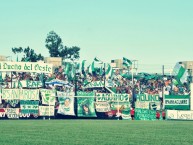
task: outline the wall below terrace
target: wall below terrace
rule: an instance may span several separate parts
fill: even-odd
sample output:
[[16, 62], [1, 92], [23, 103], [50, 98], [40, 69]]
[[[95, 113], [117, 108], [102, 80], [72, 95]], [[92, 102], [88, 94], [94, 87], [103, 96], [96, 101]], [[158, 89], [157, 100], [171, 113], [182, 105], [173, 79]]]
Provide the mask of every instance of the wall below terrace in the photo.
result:
[[44, 59], [45, 63], [48, 63], [53, 64], [53, 67], [58, 67], [62, 65], [62, 58], [60, 57], [45, 57]]
[[7, 61], [6, 56], [0, 56], [0, 61], [6, 61], [6, 59]]

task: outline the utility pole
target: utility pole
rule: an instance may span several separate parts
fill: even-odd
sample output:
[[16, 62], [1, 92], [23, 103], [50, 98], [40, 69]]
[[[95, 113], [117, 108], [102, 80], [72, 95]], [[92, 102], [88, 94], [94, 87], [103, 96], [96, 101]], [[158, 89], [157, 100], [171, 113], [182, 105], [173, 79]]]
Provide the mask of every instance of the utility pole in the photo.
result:
[[162, 101], [161, 105], [162, 103], [162, 107], [163, 109], [163, 105], [164, 95], [164, 65], [162, 65]]

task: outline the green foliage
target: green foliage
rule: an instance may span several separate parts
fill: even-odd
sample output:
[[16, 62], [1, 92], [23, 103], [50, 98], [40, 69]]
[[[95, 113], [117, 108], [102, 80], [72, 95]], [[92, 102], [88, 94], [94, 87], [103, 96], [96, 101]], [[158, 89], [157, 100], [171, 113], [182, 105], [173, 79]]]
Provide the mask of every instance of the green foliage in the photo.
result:
[[61, 144], [72, 145], [127, 145], [131, 144], [138, 145], [172, 145], [192, 144], [193, 142], [192, 133], [193, 135], [193, 125], [191, 121], [146, 121], [110, 120], [33, 120], [5, 120], [1, 120], [0, 126], [1, 130], [1, 135], [0, 139], [1, 145], [22, 145], [26, 144], [35, 145], [50, 145], [48, 144], [57, 145]]
[[57, 35], [54, 31], [50, 31], [47, 36], [46, 41], [45, 39], [46, 45], [45, 45], [47, 49], [48, 47], [49, 52], [51, 57], [58, 57], [61, 50], [63, 49], [62, 40], [59, 35]]
[[29, 45], [27, 48], [17, 47], [19, 48], [16, 47], [12, 48], [12, 52], [15, 54], [18, 54], [23, 53], [24, 55], [21, 59], [21, 61], [30, 62], [36, 62], [40, 60], [42, 60], [45, 58], [40, 54], [36, 54], [34, 50], [30, 48], [29, 49]]
[[63, 46], [62, 41], [62, 40], [59, 35], [54, 32], [55, 31], [50, 31], [47, 36], [46, 41], [45, 39], [46, 45], [45, 45], [46, 47], [49, 51], [50, 56], [53, 57], [62, 57], [63, 60], [66, 59], [72, 60], [73, 61], [77, 59], [79, 59], [79, 54], [80, 48], [76, 46], [69, 47], [65, 46]]

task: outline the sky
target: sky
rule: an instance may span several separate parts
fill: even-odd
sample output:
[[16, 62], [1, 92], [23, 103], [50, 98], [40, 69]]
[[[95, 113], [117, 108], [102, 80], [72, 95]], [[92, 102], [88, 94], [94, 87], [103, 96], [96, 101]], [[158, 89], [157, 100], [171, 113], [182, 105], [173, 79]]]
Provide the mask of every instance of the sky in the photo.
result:
[[172, 70], [176, 62], [193, 60], [193, 0], [163, 0], [159, 1], [153, 0], [72, 0], [19, 0], [15, 1], [11, 0], [0, 0], [0, 49], [1, 55], [10, 56], [14, 59], [16, 59], [10, 48], [14, 47], [29, 47], [35, 50], [35, 52], [40, 53], [46, 57], [50, 56], [45, 45], [45, 40], [49, 32], [53, 30], [61, 37], [64, 45], [67, 46], [77, 46], [81, 48], [80, 53], [80, 61], [85, 59], [91, 62], [96, 56], [105, 62], [109, 62], [113, 59], [121, 59], [125, 57], [132, 60], [138, 60], [138, 65], [139, 71], [161, 73], [163, 64], [166, 72]]

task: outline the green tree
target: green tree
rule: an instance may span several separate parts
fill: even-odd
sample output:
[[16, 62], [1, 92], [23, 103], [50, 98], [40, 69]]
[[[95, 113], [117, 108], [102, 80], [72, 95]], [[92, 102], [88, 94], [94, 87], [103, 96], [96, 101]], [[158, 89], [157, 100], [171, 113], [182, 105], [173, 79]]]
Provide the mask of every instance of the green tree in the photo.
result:
[[19, 54], [23, 53], [24, 55], [21, 59], [21, 61], [32, 62], [36, 62], [40, 60], [42, 60], [45, 58], [40, 54], [36, 54], [34, 50], [30, 48], [29, 49], [29, 45], [28, 47], [23, 49], [22, 47], [17, 47], [19, 48], [16, 47], [12, 48], [12, 52], [15, 54]]
[[46, 45], [45, 45], [46, 47], [49, 51], [50, 56], [53, 57], [62, 57], [63, 61], [65, 59], [69, 59], [73, 61], [74, 60], [79, 59], [80, 56], [79, 55], [80, 48], [76, 46], [69, 47], [65, 46], [63, 46], [62, 40], [59, 35], [54, 32], [55, 31], [50, 31], [47, 36], [46, 41], [45, 39]]
[[49, 52], [51, 57], [58, 57], [61, 50], [62, 48], [63, 50], [62, 40], [59, 35], [57, 35], [54, 31], [50, 31], [47, 36], [46, 41], [45, 39], [46, 45], [45, 45], [47, 49], [48, 47]]

